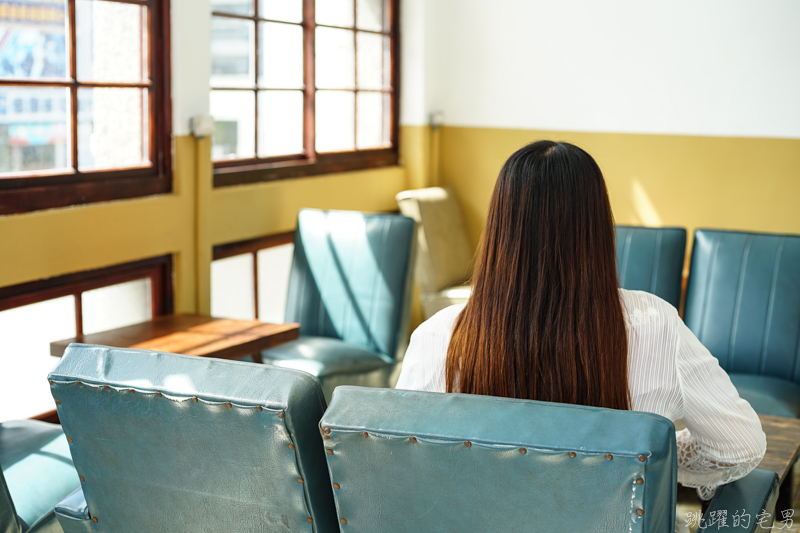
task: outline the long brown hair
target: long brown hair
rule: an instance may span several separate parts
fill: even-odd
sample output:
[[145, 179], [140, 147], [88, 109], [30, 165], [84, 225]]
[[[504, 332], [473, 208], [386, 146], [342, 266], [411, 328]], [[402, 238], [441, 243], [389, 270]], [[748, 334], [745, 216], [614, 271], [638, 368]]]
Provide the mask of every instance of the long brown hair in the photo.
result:
[[472, 295], [457, 320], [448, 349], [446, 365], [447, 391], [625, 409], [630, 409], [627, 358], [627, 336], [616, 273], [614, 223], [604, 179], [598, 166], [589, 154], [572, 144], [539, 140], [519, 150], [510, 157], [501, 170], [495, 186], [473, 276]]

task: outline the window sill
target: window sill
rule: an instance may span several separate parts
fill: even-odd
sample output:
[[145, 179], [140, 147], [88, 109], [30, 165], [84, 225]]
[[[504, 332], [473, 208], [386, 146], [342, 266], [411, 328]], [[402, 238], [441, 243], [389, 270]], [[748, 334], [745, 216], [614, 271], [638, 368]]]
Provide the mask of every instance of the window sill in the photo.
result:
[[398, 165], [398, 156], [395, 148], [379, 150], [320, 155], [316, 162], [310, 163], [305, 159], [274, 162], [255, 163], [236, 166], [217, 166], [214, 170], [214, 187], [222, 187], [295, 178], [322, 176], [334, 173], [393, 166]]
[[152, 169], [136, 169], [127, 171], [118, 171], [111, 175], [107, 173], [58, 175], [20, 178], [7, 178], [0, 180], [0, 215], [18, 214], [41, 210], [65, 207], [169, 193], [172, 189], [171, 177], [152, 174]]

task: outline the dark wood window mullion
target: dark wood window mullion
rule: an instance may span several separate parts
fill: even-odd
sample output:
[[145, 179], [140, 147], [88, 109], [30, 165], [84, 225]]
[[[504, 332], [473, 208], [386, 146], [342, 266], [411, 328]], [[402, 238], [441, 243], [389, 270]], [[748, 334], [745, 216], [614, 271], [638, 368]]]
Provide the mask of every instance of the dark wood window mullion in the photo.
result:
[[254, 18], [254, 43], [255, 47], [254, 60], [254, 68], [253, 66], [254, 75], [254, 154], [256, 158], [260, 157], [258, 153], [259, 149], [258, 142], [259, 134], [259, 107], [258, 103], [259, 97], [259, 64], [260, 60], [259, 53], [259, 37], [260, 23], [258, 22], [259, 14], [259, 0], [253, 0]]
[[316, 90], [315, 75], [315, 33], [316, 29], [315, 12], [315, 0], [303, 0], [304, 50], [303, 54], [304, 62], [304, 151], [309, 163], [316, 163], [317, 157], [315, 142], [315, 94]]
[[[147, 95], [148, 109], [146, 114], [144, 108], [145, 97], [141, 88], [139, 92], [141, 141], [143, 150], [147, 145], [148, 155], [148, 160], [155, 165], [157, 149], [155, 129], [155, 120], [148, 120], [151, 111], [156, 104], [156, 91], [149, 89]], [[147, 30], [146, 35], [140, 31], [140, 50], [147, 49], [149, 66], [147, 78], [151, 87], [156, 87], [152, 76], [156, 69], [154, 61], [156, 54], [150, 43], [154, 42], [150, 35], [154, 27], [153, 21], [156, 14], [156, 8], [154, 0], [150, 0], [147, 5], [147, 18], [143, 20], [141, 9], [139, 10], [140, 30], [145, 23]], [[140, 56], [139, 79], [143, 81], [145, 65]], [[144, 131], [148, 131], [148, 144], [144, 143]]]
[[358, 126], [358, 38], [357, 40], [358, 32], [356, 31], [357, 23], [357, 0], [353, 0], [353, 21], [354, 63], [354, 118], [353, 149], [358, 150], [357, 142]]
[[73, 295], [74, 299], [75, 309], [76, 336], [83, 335], [83, 326], [82, 303], [82, 290], [81, 292], [77, 292]]
[[355, 26], [340, 26], [328, 24], [317, 24], [318, 27], [338, 29], [343, 29], [353, 31], [357, 31], [379, 35], [390, 36], [392, 35], [390, 31], [381, 31], [373, 30], [358, 28]]
[[253, 261], [253, 270], [254, 292], [254, 315], [255, 319], [259, 320], [259, 303], [258, 292], [259, 288], [258, 269], [258, 251], [252, 251]]
[[390, 99], [391, 110], [390, 123], [390, 139], [391, 145], [397, 147], [399, 140], [399, 108], [398, 87], [400, 82], [398, 54], [399, 48], [399, 0], [390, 0], [388, 4], [384, 4], [385, 14], [385, 22], [388, 22], [388, 26], [390, 33], [390, 81], [392, 93]]
[[73, 171], [78, 172], [78, 96], [77, 81], [76, 18], [76, 0], [68, 0], [68, 20], [69, 42], [69, 76], [71, 80], [70, 91], [70, 134], [71, 164]]

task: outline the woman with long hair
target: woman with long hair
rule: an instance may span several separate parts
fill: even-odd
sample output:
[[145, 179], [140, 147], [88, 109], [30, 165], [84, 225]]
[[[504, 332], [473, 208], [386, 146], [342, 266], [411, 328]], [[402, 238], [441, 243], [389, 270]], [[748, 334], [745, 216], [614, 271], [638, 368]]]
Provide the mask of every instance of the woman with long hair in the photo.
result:
[[472, 280], [473, 293], [467, 303], [445, 308], [420, 326], [413, 334], [396, 388], [427, 391], [467, 393], [650, 412], [685, 423], [687, 429], [678, 432], [679, 480], [684, 486], [696, 487], [702, 499], [709, 499], [717, 486], [745, 476], [762, 460], [767, 443], [756, 413], [739, 394], [716, 360], [683, 323], [674, 307], [651, 294], [620, 289], [617, 281], [614, 224], [605, 183], [599, 167], [589, 154], [572, 144], [540, 141], [516, 151], [503, 166], [494, 190]]

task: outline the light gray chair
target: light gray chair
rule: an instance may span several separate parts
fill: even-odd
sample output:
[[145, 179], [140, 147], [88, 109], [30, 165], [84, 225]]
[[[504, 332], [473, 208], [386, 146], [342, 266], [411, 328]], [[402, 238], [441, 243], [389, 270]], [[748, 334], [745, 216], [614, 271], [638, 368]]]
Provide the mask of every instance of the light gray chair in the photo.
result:
[[421, 189], [403, 191], [395, 197], [402, 213], [416, 221], [418, 248], [416, 264], [416, 276], [424, 315], [426, 319], [442, 309], [454, 304], [466, 302], [471, 294], [471, 288], [468, 281], [473, 253], [467, 237], [461, 212], [452, 190], [448, 188], [433, 187]]

